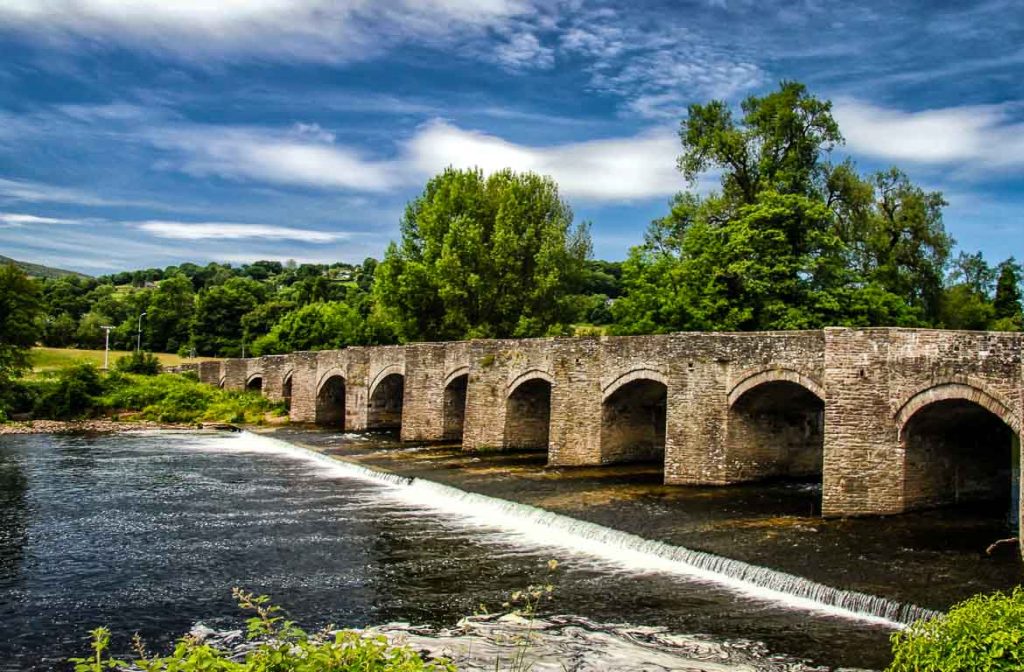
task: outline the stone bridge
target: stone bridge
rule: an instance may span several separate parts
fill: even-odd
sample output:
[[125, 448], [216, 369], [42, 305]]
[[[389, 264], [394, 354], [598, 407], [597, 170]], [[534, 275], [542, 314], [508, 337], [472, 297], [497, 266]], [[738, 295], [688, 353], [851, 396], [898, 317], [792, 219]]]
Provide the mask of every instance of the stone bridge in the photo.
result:
[[366, 347], [194, 364], [202, 381], [234, 389], [260, 389], [268, 398], [288, 401], [291, 420], [353, 430], [396, 428], [407, 441], [460, 441], [467, 450], [514, 448], [546, 450], [551, 466], [595, 465], [638, 460], [663, 461], [666, 484], [728, 484], [774, 477], [816, 477], [822, 480], [822, 511], [825, 516], [890, 514], [988, 495], [1019, 499], [1019, 439], [1024, 411], [1024, 334], [880, 328], [863, 329], [829, 328], [815, 332], [681, 333], [655, 336], [473, 341]]

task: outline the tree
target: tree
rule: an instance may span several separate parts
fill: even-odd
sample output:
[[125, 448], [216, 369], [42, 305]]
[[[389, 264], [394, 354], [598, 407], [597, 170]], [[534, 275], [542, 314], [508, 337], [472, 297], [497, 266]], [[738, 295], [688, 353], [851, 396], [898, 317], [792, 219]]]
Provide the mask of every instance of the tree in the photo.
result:
[[1014, 330], [1019, 331], [1024, 329], [1024, 316], [1022, 312], [1020, 283], [1024, 269], [1011, 257], [1000, 264], [998, 268], [998, 276], [993, 304], [995, 321], [993, 328], [999, 330]]
[[355, 308], [341, 302], [319, 302], [310, 304], [285, 314], [267, 335], [256, 340], [253, 344], [253, 354], [258, 355], [290, 352], [338, 348], [365, 343], [364, 320]]
[[163, 352], [177, 352], [181, 347], [189, 342], [191, 325], [195, 307], [195, 299], [192, 282], [181, 273], [167, 276], [150, 295], [146, 318], [145, 340], [151, 350]]
[[390, 245], [382, 262], [374, 270], [374, 325], [387, 325], [402, 341], [487, 337], [528, 337], [564, 331], [573, 314], [573, 303], [566, 298], [577, 288], [583, 263], [591, 251], [587, 225], [573, 226], [573, 213], [550, 178], [504, 170], [485, 178], [481, 171], [448, 169], [428, 182], [423, 194], [408, 205], [401, 223], [402, 243]]
[[37, 318], [40, 314], [40, 291], [38, 285], [13, 264], [0, 265], [0, 379], [5, 383], [29, 366], [28, 351], [36, 342], [39, 336]]
[[196, 302], [196, 308], [193, 324], [193, 344], [199, 355], [241, 356], [243, 334], [242, 317], [253, 310], [257, 305], [266, 300], [266, 291], [262, 284], [250, 279], [235, 277], [229, 279], [221, 285], [214, 285], [199, 293]]

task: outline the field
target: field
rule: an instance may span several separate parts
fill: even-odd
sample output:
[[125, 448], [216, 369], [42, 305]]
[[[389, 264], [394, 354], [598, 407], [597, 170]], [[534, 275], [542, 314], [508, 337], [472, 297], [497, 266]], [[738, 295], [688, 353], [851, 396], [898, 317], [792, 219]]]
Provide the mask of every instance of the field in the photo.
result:
[[[33, 372], [38, 373], [58, 369], [73, 364], [83, 362], [92, 362], [98, 367], [102, 367], [104, 362], [104, 350], [67, 349], [59, 348], [36, 347], [32, 349], [30, 356]], [[156, 353], [163, 366], [172, 366], [188, 362], [207, 360], [213, 358], [203, 358], [187, 359], [171, 353]], [[129, 353], [125, 351], [119, 351], [111, 350], [109, 354], [110, 367], [114, 367], [116, 359]]]

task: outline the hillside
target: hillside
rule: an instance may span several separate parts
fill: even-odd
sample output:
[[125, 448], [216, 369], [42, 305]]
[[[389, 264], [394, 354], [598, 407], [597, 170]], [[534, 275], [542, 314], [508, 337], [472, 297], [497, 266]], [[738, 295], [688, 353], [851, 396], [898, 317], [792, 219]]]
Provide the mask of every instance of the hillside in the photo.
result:
[[19, 261], [6, 256], [0, 255], [0, 264], [5, 264], [12, 263], [20, 268], [27, 274], [33, 277], [50, 279], [70, 276], [83, 277], [90, 277], [82, 273], [55, 268], [23, 261]]

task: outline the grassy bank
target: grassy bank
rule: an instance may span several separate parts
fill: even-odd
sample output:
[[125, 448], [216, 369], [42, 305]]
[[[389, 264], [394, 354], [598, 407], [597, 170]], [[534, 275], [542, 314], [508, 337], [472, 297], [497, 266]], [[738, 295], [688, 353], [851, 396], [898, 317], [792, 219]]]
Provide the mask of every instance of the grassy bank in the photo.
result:
[[272, 402], [255, 392], [229, 391], [198, 382], [193, 375], [163, 373], [156, 375], [141, 375], [115, 371], [103, 372], [90, 363], [81, 363], [15, 382], [6, 394], [7, 417], [29, 416], [33, 419], [58, 420], [72, 420], [103, 417], [125, 420], [137, 419], [166, 423], [220, 422], [261, 424], [269, 417], [285, 415], [284, 404]]
[[[104, 362], [104, 350], [95, 350], [60, 348], [36, 347], [31, 349], [29, 356], [33, 372], [38, 373], [57, 370], [77, 364], [90, 363], [97, 367], [102, 367]], [[171, 353], [156, 353], [162, 366], [173, 366], [188, 362], [194, 362], [212, 358], [203, 358], [187, 359]], [[112, 368], [119, 357], [131, 354], [129, 352], [111, 350], [109, 354], [109, 363]]]

